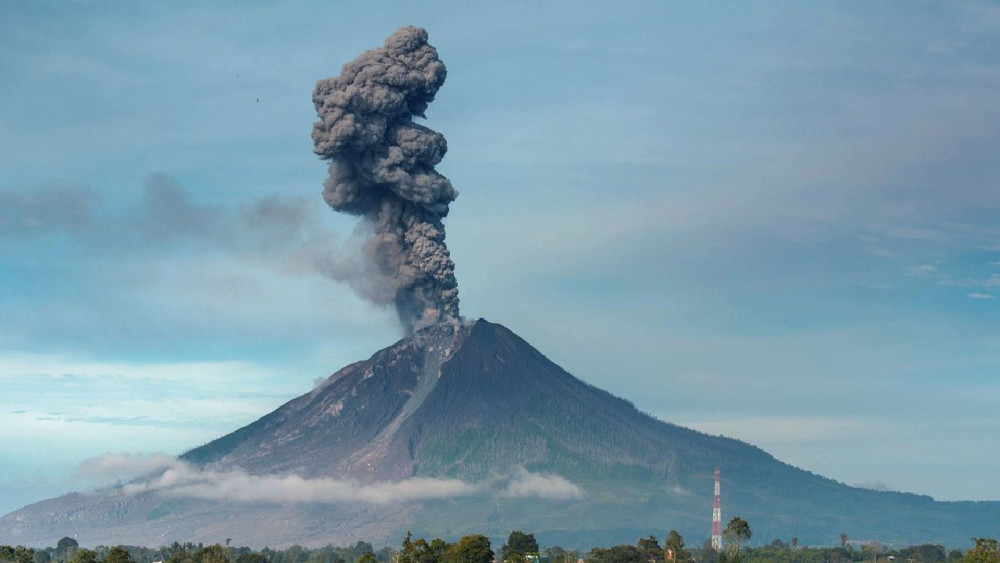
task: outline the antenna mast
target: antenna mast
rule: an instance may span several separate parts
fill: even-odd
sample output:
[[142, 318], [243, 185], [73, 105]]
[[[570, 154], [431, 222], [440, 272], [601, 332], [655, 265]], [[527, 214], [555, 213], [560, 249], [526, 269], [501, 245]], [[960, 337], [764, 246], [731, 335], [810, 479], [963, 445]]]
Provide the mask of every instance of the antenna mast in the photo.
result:
[[713, 524], [711, 540], [711, 547], [717, 552], [721, 551], [722, 547], [722, 534], [721, 517], [720, 494], [720, 472], [719, 467], [715, 467], [714, 497], [713, 518]]

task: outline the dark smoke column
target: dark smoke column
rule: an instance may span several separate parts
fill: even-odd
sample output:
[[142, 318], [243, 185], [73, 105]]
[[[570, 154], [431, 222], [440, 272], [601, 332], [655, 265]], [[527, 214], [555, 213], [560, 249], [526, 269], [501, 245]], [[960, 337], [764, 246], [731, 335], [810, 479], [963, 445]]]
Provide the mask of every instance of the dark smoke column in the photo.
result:
[[445, 245], [445, 232], [442, 220], [457, 195], [449, 180], [434, 169], [446, 153], [447, 145], [443, 135], [413, 122], [413, 116], [424, 117], [425, 110], [446, 78], [446, 70], [422, 28], [409, 26], [399, 29], [385, 41], [384, 47], [370, 50], [344, 66], [339, 77], [319, 80], [312, 97], [320, 120], [313, 127], [314, 152], [331, 161], [322, 196], [334, 210], [360, 216], [373, 231], [364, 249], [369, 262], [361, 294], [377, 303], [394, 304], [407, 333], [435, 323], [459, 318], [459, 300], [453, 262]]

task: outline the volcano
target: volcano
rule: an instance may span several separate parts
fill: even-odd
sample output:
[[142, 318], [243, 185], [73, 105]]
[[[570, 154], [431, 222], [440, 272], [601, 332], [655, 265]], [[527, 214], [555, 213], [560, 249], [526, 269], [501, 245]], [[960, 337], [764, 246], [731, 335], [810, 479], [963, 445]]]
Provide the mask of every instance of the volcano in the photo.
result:
[[[345, 367], [317, 387], [249, 425], [180, 456], [192, 475], [239, 475], [243, 486], [202, 480], [197, 487], [173, 487], [167, 473], [147, 476], [132, 483], [85, 494], [75, 493], [34, 504], [0, 518], [0, 542], [49, 546], [68, 534], [84, 545], [160, 545], [176, 541], [215, 543], [230, 537], [237, 546], [342, 545], [366, 539], [376, 545], [395, 545], [408, 529], [418, 536], [454, 538], [475, 532], [501, 539], [513, 528], [534, 532], [542, 544], [580, 547], [635, 542], [637, 538], [677, 528], [692, 545], [710, 536], [714, 467], [722, 468], [723, 518], [742, 516], [762, 541], [797, 536], [802, 544], [834, 545], [841, 534], [893, 544], [940, 543], [951, 546], [967, 545], [968, 537], [993, 535], [1000, 524], [999, 502], [938, 502], [926, 496], [854, 488], [781, 462], [753, 445], [720, 436], [712, 436], [658, 420], [637, 410], [631, 403], [573, 377], [504, 326], [483, 320], [465, 323], [447, 322], [425, 328], [364, 360]], [[338, 491], [350, 482], [361, 494], [293, 498], [259, 494], [269, 475], [283, 483], [324, 483]], [[385, 498], [368, 498], [382, 490], [396, 491]]]

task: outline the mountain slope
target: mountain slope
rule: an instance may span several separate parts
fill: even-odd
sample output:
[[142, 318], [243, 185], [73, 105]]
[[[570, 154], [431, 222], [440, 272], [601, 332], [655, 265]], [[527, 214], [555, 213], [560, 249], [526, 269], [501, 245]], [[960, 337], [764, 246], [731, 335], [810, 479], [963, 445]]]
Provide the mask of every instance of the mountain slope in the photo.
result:
[[[709, 536], [713, 469], [722, 467], [724, 519], [737, 514], [748, 520], [760, 540], [796, 536], [804, 543], [834, 544], [840, 534], [898, 544], [924, 542], [964, 545], [970, 535], [991, 535], [1000, 523], [1000, 503], [939, 503], [927, 497], [856, 489], [784, 464], [754, 446], [732, 439], [710, 436], [648, 417], [626, 401], [574, 378], [505, 327], [482, 320], [466, 324], [442, 324], [430, 327], [334, 374], [322, 385], [247, 426], [180, 456], [206, 472], [349, 479], [357, 483], [420, 483], [412, 478], [448, 478], [476, 484], [475, 492], [378, 504], [353, 501], [283, 503], [212, 498], [151, 487], [132, 495], [120, 487], [92, 495], [70, 495], [30, 506], [0, 519], [0, 538], [28, 542], [75, 533], [96, 543], [140, 543], [152, 545], [174, 540], [217, 541], [225, 536], [249, 545], [322, 545], [360, 539], [393, 543], [409, 528], [420, 535], [455, 537], [468, 533], [485, 533], [498, 538], [515, 528], [536, 531], [542, 541], [587, 547], [602, 542], [634, 542], [637, 537], [676, 528], [693, 542]], [[559, 486], [582, 494], [555, 495]], [[518, 474], [529, 480], [513, 487]]]

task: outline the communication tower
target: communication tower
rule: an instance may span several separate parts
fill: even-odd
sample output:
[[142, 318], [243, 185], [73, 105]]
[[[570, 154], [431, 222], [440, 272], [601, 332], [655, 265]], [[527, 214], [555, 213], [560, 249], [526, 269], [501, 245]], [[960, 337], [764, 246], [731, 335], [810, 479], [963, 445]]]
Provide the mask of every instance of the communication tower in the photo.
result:
[[722, 547], [722, 534], [721, 517], [720, 494], [720, 472], [719, 467], [715, 467], [715, 473], [713, 519], [713, 524], [711, 540], [711, 547], [717, 552], [721, 551]]

